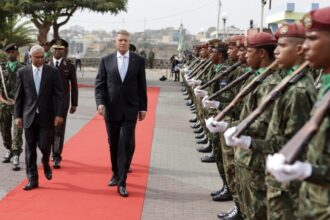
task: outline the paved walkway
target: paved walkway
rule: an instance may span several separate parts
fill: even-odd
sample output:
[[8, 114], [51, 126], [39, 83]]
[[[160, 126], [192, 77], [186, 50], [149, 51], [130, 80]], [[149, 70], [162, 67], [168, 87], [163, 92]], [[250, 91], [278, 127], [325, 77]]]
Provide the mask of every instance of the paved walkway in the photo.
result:
[[[156, 115], [156, 124], [151, 156], [150, 172], [142, 216], [142, 220], [169, 219], [216, 219], [216, 213], [229, 209], [233, 203], [229, 202], [221, 203], [211, 201], [210, 192], [218, 189], [222, 185], [221, 180], [217, 172], [215, 163], [207, 164], [199, 162], [202, 155], [196, 151], [197, 145], [194, 140], [194, 136], [190, 127], [188, 121], [192, 116], [186, 106], [180, 91], [181, 87], [179, 83], [173, 81], [168, 70], [147, 70], [147, 74], [148, 86], [157, 86], [161, 88], [158, 103]], [[69, 115], [67, 124], [66, 141], [80, 130], [80, 128], [90, 120], [96, 113], [94, 97], [94, 89], [79, 89], [79, 104], [78, 111], [73, 115]], [[21, 157], [21, 164], [22, 170], [18, 172], [11, 171], [11, 164], [4, 164], [0, 163], [0, 199], [4, 197], [10, 190], [18, 185], [25, 177], [24, 154]], [[79, 83], [89, 84], [93, 84], [96, 72], [96, 69], [90, 68], [86, 68], [84, 72], [78, 72]], [[162, 75], [166, 75], [170, 80], [162, 82], [158, 80]], [[5, 152], [4, 148], [0, 147], [0, 158]], [[65, 157], [63, 163], [65, 166]]]

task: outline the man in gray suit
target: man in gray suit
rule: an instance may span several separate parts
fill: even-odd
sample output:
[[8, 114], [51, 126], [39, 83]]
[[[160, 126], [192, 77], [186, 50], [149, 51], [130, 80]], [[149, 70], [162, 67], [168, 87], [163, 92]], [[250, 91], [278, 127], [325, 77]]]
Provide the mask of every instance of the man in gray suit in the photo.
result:
[[129, 51], [129, 33], [124, 30], [117, 32], [116, 41], [116, 52], [102, 58], [96, 78], [95, 83], [95, 95], [98, 112], [104, 116], [108, 137], [108, 141], [110, 145], [110, 152], [113, 175], [108, 186], [118, 186], [118, 193], [124, 197], [129, 196], [126, 189], [127, 165], [130, 159], [131, 145], [131, 141], [135, 134], [134, 133], [137, 119], [142, 120], [145, 118], [147, 109], [147, 94], [145, 72], [145, 63], [143, 58], [136, 54]]
[[29, 183], [22, 189], [30, 190], [38, 187], [37, 152], [37, 146], [42, 153], [42, 163], [45, 176], [48, 180], [52, 180], [52, 171], [49, 162], [50, 153], [51, 149], [51, 145], [54, 139], [54, 128], [61, 125], [63, 122], [64, 111], [63, 104], [64, 89], [60, 80], [58, 69], [45, 64], [44, 50], [40, 45], [36, 45], [31, 48], [30, 53], [32, 64], [26, 66], [18, 70], [15, 99], [14, 113], [15, 115], [15, 122], [18, 128], [24, 128], [25, 138], [25, 152], [26, 170]]

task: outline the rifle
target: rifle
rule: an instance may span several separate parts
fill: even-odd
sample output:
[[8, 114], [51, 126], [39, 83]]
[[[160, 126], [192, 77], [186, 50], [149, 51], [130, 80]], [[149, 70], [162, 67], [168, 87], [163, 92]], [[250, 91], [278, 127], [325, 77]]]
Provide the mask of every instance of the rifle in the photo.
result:
[[226, 86], [223, 88], [214, 93], [206, 99], [211, 100], [218, 96], [227, 91], [233, 87], [239, 84], [249, 78], [254, 72], [253, 70], [250, 70], [234, 80]]
[[322, 99], [319, 104], [314, 113], [311, 117], [299, 131], [289, 140], [279, 152], [285, 157], [285, 161], [289, 164], [293, 164], [303, 153], [305, 147], [316, 133], [321, 125], [325, 117], [329, 114], [330, 102], [330, 92], [329, 90]]
[[308, 66], [309, 62], [305, 61], [304, 63], [289, 76], [287, 77], [283, 80], [268, 94], [263, 99], [259, 106], [242, 121], [238, 124], [237, 129], [237, 130], [233, 136], [235, 137], [239, 137], [261, 114], [287, 90], [287, 88], [294, 84], [298, 81], [305, 76], [305, 72], [303, 70]]
[[241, 65], [241, 64], [242, 63], [238, 62], [229, 67], [221, 73], [218, 75], [217, 75], [212, 79], [203, 85], [199, 87], [201, 88], [199, 89], [204, 89], [211, 85], [211, 84], [215, 82], [224, 76], [230, 73], [235, 70], [235, 69]]
[[317, 88], [320, 82], [321, 78], [323, 74], [323, 69], [321, 69], [319, 74], [317, 78], [314, 83], [315, 87]]
[[5, 96], [6, 100], [3, 100], [3, 104], [4, 103], [8, 105], [14, 105], [15, 103], [16, 102], [12, 99], [8, 97], [8, 94], [7, 89], [5, 83], [3, 72], [1, 65], [0, 66], [0, 72], [1, 78], [3, 89]]
[[271, 73], [270, 70], [272, 70], [277, 64], [277, 62], [275, 60], [273, 63], [268, 66], [265, 70], [265, 71], [255, 78], [237, 94], [233, 100], [220, 112], [219, 112], [215, 118], [216, 122], [217, 121], [223, 120], [227, 113], [231, 111], [238, 102], [239, 102], [247, 95], [252, 91], [260, 84], [261, 84], [264, 79], [268, 77]]
[[204, 61], [203, 61], [201, 65], [198, 66], [198, 68], [196, 68], [188, 75], [188, 79], [192, 79], [199, 71], [211, 62], [212, 63], [210, 60], [206, 60]]
[[210, 62], [210, 63], [206, 65], [204, 69], [195, 77], [196, 79], [196, 80], [200, 78], [211, 65], [213, 65], [213, 62]]
[[[192, 64], [185, 68], [183, 69], [187, 69], [187, 70], [193, 67], [196, 63], [200, 61], [200, 58], [196, 58], [196, 59]], [[182, 76], [183, 77], [185, 73], [183, 72], [185, 71], [180, 71], [180, 72]], [[197, 65], [198, 66], [200, 63], [197, 64]], [[195, 66], [194, 70], [196, 68]]]

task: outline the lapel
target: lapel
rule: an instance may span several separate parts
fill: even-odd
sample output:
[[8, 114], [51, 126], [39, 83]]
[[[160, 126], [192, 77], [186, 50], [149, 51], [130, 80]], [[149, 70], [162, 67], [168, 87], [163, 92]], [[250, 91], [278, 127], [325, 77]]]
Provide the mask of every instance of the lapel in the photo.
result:
[[126, 74], [124, 81], [125, 82], [127, 78], [128, 78], [130, 74], [132, 74], [133, 71], [132, 71], [134, 68], [135, 58], [133, 53], [129, 52], [129, 57], [128, 66]]
[[31, 63], [28, 68], [29, 68], [28, 71], [27, 75], [28, 79], [28, 81], [30, 85], [33, 89], [32, 90], [34, 91], [34, 95], [37, 96], [37, 92], [35, 86], [33, 75], [33, 69]]
[[44, 80], [45, 82], [47, 72], [46, 70], [47, 66], [48, 65], [44, 64], [42, 69], [42, 73], [40, 85], [38, 97], [42, 91], [43, 88], [45, 83]]
[[[114, 77], [118, 78], [117, 79], [117, 81], [122, 82], [121, 79], [120, 74], [118, 68], [117, 56], [117, 52], [113, 53], [113, 54], [110, 61], [110, 70], [109, 72], [114, 74]], [[113, 64], [115, 65], [112, 65]]]

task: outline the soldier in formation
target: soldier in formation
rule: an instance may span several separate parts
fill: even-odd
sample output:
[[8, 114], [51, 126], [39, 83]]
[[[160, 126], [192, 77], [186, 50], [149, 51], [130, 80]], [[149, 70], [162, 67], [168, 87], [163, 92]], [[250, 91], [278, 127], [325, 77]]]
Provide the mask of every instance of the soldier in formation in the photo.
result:
[[[330, 161], [329, 123], [328, 112], [330, 100], [329, 83], [330, 61], [328, 57], [330, 50], [330, 7], [309, 12], [301, 23], [283, 24], [274, 35], [266, 32], [254, 34], [246, 38], [242, 36], [234, 36], [229, 39], [227, 45], [216, 39], [209, 41], [207, 45], [196, 45], [193, 49], [193, 58], [181, 70], [187, 103], [195, 117], [190, 119], [198, 144], [206, 144], [197, 150], [201, 152], [212, 152], [201, 160], [208, 162], [216, 162], [223, 186], [220, 190], [210, 193], [214, 201], [234, 200], [234, 207], [227, 212], [217, 214], [219, 219], [266, 219], [271, 220], [290, 219], [330, 219], [329, 165]], [[229, 56], [220, 62], [223, 68], [218, 68], [219, 64], [216, 59], [217, 54], [222, 54], [225, 47]], [[294, 151], [295, 160], [288, 160], [290, 154], [283, 153], [302, 148], [306, 142], [310, 143], [304, 150]], [[302, 129], [313, 123], [318, 122], [318, 126], [308, 133]], [[321, 76], [323, 69], [323, 74], [320, 81], [320, 88], [316, 87], [315, 76]], [[205, 47], [211, 48], [209, 56]]]

